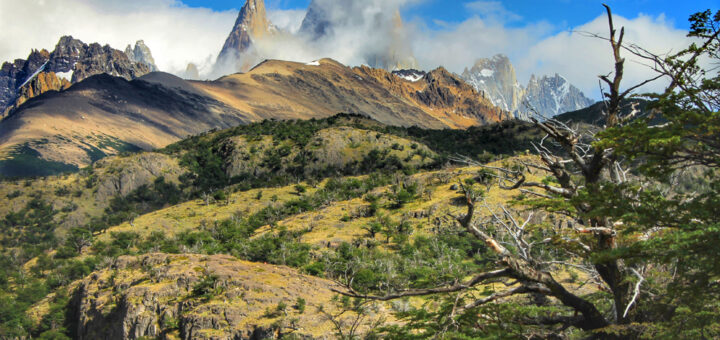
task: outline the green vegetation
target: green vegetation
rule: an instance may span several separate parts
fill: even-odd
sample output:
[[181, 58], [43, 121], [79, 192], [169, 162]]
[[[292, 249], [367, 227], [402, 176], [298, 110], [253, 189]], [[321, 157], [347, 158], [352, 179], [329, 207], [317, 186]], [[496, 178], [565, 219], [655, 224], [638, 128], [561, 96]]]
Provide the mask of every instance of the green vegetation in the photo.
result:
[[[706, 42], [657, 62], [674, 82], [665, 92], [642, 97], [652, 115], [632, 117], [633, 98], [623, 96], [617, 87], [609, 88], [604, 127], [592, 127], [592, 133], [572, 129], [553, 119], [535, 124], [511, 122], [459, 131], [439, 131], [383, 126], [360, 116], [342, 115], [320, 120], [257, 123], [193, 137], [161, 150], [179, 161], [186, 173], [156, 177], [124, 196], [113, 197], [91, 214], [82, 208], [88, 192], [97, 192], [103, 173], [87, 168], [74, 180], [59, 180], [49, 188], [35, 189], [33, 180], [15, 184], [2, 194], [13, 205], [0, 220], [0, 338], [72, 339], [75, 335], [72, 283], [112, 264], [118, 256], [157, 253], [225, 254], [244, 260], [293, 267], [300, 272], [338, 282], [345, 288], [330, 306], [314, 306], [300, 297], [274, 304], [263, 314], [277, 331], [298, 326], [288, 317], [317, 312], [333, 323], [336, 336], [397, 339], [558, 338], [634, 339], [639, 338], [720, 338], [720, 264], [716, 260], [720, 234], [720, 117], [717, 112], [720, 77], [699, 67], [699, 57], [718, 61], [720, 13], [702, 12], [692, 17], [692, 36]], [[343, 168], [314, 166], [310, 151], [326, 147], [312, 143], [320, 130], [345, 126], [410, 139], [378, 148], [353, 141], [346, 147], [366, 154]], [[136, 227], [137, 217], [195, 199], [203, 199], [182, 206], [193, 217], [228, 209], [223, 215], [200, 220], [176, 233]], [[181, 300], [189, 304], [227, 303], [216, 298], [225, 292], [220, 277], [198, 266], [199, 279]], [[229, 138], [242, 136], [263, 171], [228, 176]], [[433, 174], [454, 154], [468, 155], [483, 162], [526, 153], [548, 133], [541, 157], [523, 156], [506, 159], [482, 170], [455, 169]], [[169, 317], [159, 322], [164, 331], [180, 331], [179, 319]], [[511, 191], [499, 202], [489, 194], [497, 185]], [[383, 311], [392, 310], [393, 321], [385, 325], [369, 316], [388, 316]], [[416, 157], [436, 157], [419, 168], [409, 165]], [[237, 191], [263, 188], [245, 196]], [[27, 312], [42, 310], [36, 319]], [[255, 143], [269, 146], [260, 152]]]

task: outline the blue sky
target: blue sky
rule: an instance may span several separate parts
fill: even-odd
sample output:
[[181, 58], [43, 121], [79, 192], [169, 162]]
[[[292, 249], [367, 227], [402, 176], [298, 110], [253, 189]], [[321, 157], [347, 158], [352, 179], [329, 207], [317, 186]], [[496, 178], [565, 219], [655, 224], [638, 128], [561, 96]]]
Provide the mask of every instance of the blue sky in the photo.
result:
[[[546, 21], [552, 23], [556, 31], [565, 30], [588, 22], [605, 12], [601, 5], [602, 1], [588, 0], [505, 0], [499, 1], [506, 10], [515, 15], [506, 22], [508, 26], [523, 26], [528, 23]], [[688, 17], [695, 12], [707, 9], [717, 9], [720, 5], [719, 0], [605, 0], [604, 2], [611, 6], [616, 14], [630, 18], [636, 17], [640, 14], [654, 16], [665, 15], [670, 23], [677, 28], [687, 29], [689, 25], [687, 21]], [[451, 24], [462, 22], [478, 14], [466, 5], [474, 1], [442, 0], [421, 0], [403, 9], [403, 16], [406, 20], [417, 18], [423, 21], [431, 28], [443, 28], [436, 21], [446, 22]], [[210, 8], [217, 10], [239, 9], [244, 4], [244, 0], [182, 0], [187, 6]], [[311, 0], [266, 0], [267, 7], [277, 9], [305, 9], [309, 4]]]

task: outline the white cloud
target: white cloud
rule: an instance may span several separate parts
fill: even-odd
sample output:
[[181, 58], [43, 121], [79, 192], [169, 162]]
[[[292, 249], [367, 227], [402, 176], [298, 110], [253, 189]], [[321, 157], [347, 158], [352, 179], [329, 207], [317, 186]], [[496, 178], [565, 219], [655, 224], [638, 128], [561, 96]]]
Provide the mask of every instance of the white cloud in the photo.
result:
[[[606, 16], [600, 16], [592, 21], [576, 28], [571, 32], [563, 32], [540, 41], [525, 50], [525, 55], [517, 59], [516, 64], [519, 74], [528, 77], [530, 73], [541, 74], [561, 73], [590, 97], [599, 98], [598, 75], [610, 73], [615, 68], [609, 42], [596, 38], [589, 37], [581, 32], [587, 32], [607, 37], [609, 32]], [[634, 43], [656, 54], [665, 54], [672, 51], [677, 52], [690, 43], [685, 31], [673, 28], [663, 16], [653, 18], [645, 15], [641, 15], [631, 20], [620, 16], [614, 16], [615, 27], [625, 26], [625, 43]], [[624, 84], [629, 87], [655, 75], [640, 59], [626, 52]], [[658, 82], [644, 87], [640, 91], [660, 91], [665, 84]]]
[[[499, 53], [508, 55], [515, 66], [520, 84], [526, 84], [532, 74], [541, 75], [552, 75], [558, 73], [566, 77], [589, 97], [600, 99], [597, 75], [610, 73], [614, 68], [609, 43], [597, 38], [592, 38], [579, 32], [589, 32], [603, 36], [608, 36], [607, 20], [605, 16], [600, 16], [590, 22], [568, 31], [552, 34], [554, 28], [552, 24], [545, 22], [531, 23], [521, 27], [508, 27], [503, 20], [481, 18], [476, 16], [456, 25], [444, 27], [441, 31], [434, 32], [426, 29], [416, 35], [415, 46], [415, 54], [424, 68], [432, 68], [438, 65], [443, 65], [453, 72], [462, 72], [464, 68], [472, 65], [477, 58], [487, 58]], [[660, 54], [679, 50], [688, 44], [685, 31], [674, 28], [663, 16], [655, 17], [641, 15], [631, 20], [617, 15], [614, 19], [616, 27], [625, 26], [627, 43], [636, 43], [650, 51]], [[651, 77], [653, 72], [626, 53], [627, 60], [624, 84], [629, 86]], [[646, 91], [659, 90], [663, 83], [657, 83], [640, 89]]]
[[503, 4], [499, 1], [475, 1], [464, 4], [466, 8], [486, 18], [492, 18], [496, 20], [503, 21], [517, 21], [522, 19], [522, 17], [506, 9]]
[[306, 10], [296, 9], [283, 10], [281, 9], [268, 9], [267, 11], [268, 19], [276, 26], [280, 29], [292, 33], [294, 33], [298, 31], [304, 18], [307, 11]]

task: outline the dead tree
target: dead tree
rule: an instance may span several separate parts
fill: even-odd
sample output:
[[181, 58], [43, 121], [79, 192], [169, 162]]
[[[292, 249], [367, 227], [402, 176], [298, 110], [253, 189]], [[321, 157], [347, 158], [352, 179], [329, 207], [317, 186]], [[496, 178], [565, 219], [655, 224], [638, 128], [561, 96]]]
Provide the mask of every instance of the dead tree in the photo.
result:
[[[610, 251], [615, 248], [622, 222], [606, 217], [582, 217], [596, 208], [591, 203], [576, 199], [580, 194], [591, 195], [605, 183], [620, 184], [627, 180], [627, 173], [621, 160], [610, 150], [595, 145], [595, 131], [585, 128], [573, 127], [556, 119], [543, 119], [539, 115], [531, 120], [547, 136], [533, 146], [540, 157], [540, 164], [528, 163], [523, 165], [547, 172], [556, 180], [551, 183], [528, 181], [522, 171], [500, 168], [490, 168], [499, 179], [500, 186], [506, 189], [517, 189], [526, 194], [546, 199], [560, 200], [573, 207], [567, 214], [574, 222], [553, 233], [567, 242], [575, 245], [576, 252], [572, 258], [585, 260], [580, 263], [558, 260], [545, 260], [535, 256], [534, 248], [549, 243], [552, 239], [532, 240], [525, 232], [527, 222], [521, 223], [504, 207], [499, 215], [486, 205], [492, 216], [491, 220], [483, 221], [478, 217], [482, 202], [472, 194], [473, 190], [464, 190], [467, 212], [454, 218], [470, 235], [485, 242], [498, 256], [498, 269], [477, 274], [470, 280], [443, 287], [407, 290], [380, 296], [361, 294], [348, 287], [340, 294], [367, 299], [386, 301], [406, 297], [466, 291], [499, 278], [513, 279], [517, 282], [511, 288], [474, 301], [463, 308], [472, 308], [513, 295], [524, 294], [537, 294], [554, 298], [574, 312], [564, 315], [528, 321], [533, 324], [574, 326], [586, 330], [598, 330], [614, 324], [627, 325], [633, 321], [632, 311], [637, 305], [643, 278], [643, 268], [627, 266], [622, 260], [612, 258], [590, 263], [590, 255]], [[611, 74], [599, 76], [603, 86], [605, 128], [624, 125], [639, 113], [634, 105], [628, 113], [622, 107], [635, 90], [653, 80], [649, 80], [626, 89], [621, 89], [625, 63], [623, 56], [624, 29], [616, 30], [610, 8], [604, 4], [607, 11], [610, 35], [608, 39], [614, 58], [614, 70]], [[612, 295], [613, 310], [610, 315], [603, 313], [596, 305], [575, 293], [567, 286], [557, 281], [551, 272], [559, 266], [569, 266], [585, 271], [598, 287]], [[490, 224], [500, 225], [503, 233], [491, 232]]]

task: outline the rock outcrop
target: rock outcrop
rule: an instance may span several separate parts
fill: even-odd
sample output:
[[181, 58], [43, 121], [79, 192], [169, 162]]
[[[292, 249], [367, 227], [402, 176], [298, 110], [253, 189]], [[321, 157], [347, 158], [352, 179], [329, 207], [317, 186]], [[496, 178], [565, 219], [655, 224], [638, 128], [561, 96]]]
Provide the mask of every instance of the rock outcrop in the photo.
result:
[[[147, 65], [146, 60], [141, 62], [131, 60], [128, 55], [107, 45], [103, 46], [96, 43], [88, 45], [70, 36], [64, 36], [59, 41], [52, 53], [45, 50], [33, 50], [27, 60], [19, 59], [12, 63], [4, 63], [0, 69], [0, 113], [11, 107], [15, 107], [33, 97], [50, 90], [61, 90], [67, 88], [61, 80], [53, 80], [53, 77], [66, 80], [73, 84], [95, 75], [105, 73], [130, 80], [140, 77], [150, 72], [153, 66]], [[143, 44], [138, 49], [137, 45], [135, 50], [142, 54], [146, 52], [148, 57], [152, 59], [149, 49]], [[39, 80], [35, 79], [42, 74], [46, 74]], [[27, 86], [32, 86], [32, 89], [23, 89]]]
[[550, 117], [567, 112], [581, 109], [591, 105], [595, 102], [585, 97], [583, 93], [561, 76], [536, 78], [532, 77], [527, 87], [523, 88], [518, 81], [515, 71], [508, 57], [499, 54], [490, 59], [479, 59], [471, 69], [466, 69], [461, 76], [463, 80], [470, 84], [484, 97], [500, 108], [513, 113], [516, 119], [528, 120], [531, 115], [531, 108], [546, 117]]
[[160, 71], [156, 65], [150, 49], [145, 44], [143, 40], [138, 40], [133, 49], [130, 44], [125, 48], [125, 53], [132, 62], [145, 64], [149, 67], [151, 72], [155, 72]]
[[526, 89], [525, 99], [529, 105], [540, 113], [548, 117], [556, 116], [555, 115], [578, 110], [591, 106], [595, 101], [586, 98], [582, 92], [574, 86], [565, 78], [557, 74], [551, 77], [545, 76], [538, 78], [533, 74]]
[[508, 57], [502, 55], [498, 55], [490, 59], [479, 59], [471, 69], [467, 69], [462, 73], [462, 78], [477, 89], [484, 97], [489, 99], [496, 106], [502, 109], [510, 112], [514, 112], [521, 108], [522, 100], [524, 93], [522, 86], [519, 83], [514, 69]]
[[423, 79], [428, 85], [421, 91], [415, 92], [415, 97], [421, 102], [431, 107], [441, 109], [451, 109], [455, 113], [470, 118], [479, 120], [484, 124], [500, 121], [508, 118], [508, 113], [498, 108], [487, 102], [477, 100], [478, 94], [474, 88], [442, 67], [428, 73]]
[[255, 58], [245, 58], [244, 54], [249, 53], [253, 46], [253, 42], [269, 35], [277, 30], [268, 20], [264, 2], [263, 0], [247, 0], [239, 14], [232, 31], [226, 40], [222, 49], [217, 59], [217, 64], [221, 67], [233, 67], [238, 70], [246, 71], [253, 66]]
[[114, 197], [119, 196], [125, 196], [129, 194], [134, 190], [144, 185], [150, 185], [156, 180], [161, 177], [167, 182], [178, 183], [178, 178], [184, 171], [180, 166], [178, 160], [164, 154], [149, 152], [144, 152], [127, 157], [116, 157], [103, 159], [95, 163], [93, 172], [97, 187], [95, 194], [96, 201], [101, 202], [105, 202]]
[[58, 77], [54, 72], [41, 72], [22, 87], [18, 89], [15, 101], [12, 105], [7, 108], [5, 114], [6, 115], [11, 111], [15, 109], [30, 99], [50, 91], [60, 91], [68, 89], [72, 84], [67, 79]]
[[[335, 284], [327, 280], [303, 275], [290, 268], [240, 261], [228, 255], [205, 256], [201, 255], [189, 255], [151, 254], [137, 257], [123, 256], [118, 258], [110, 268], [94, 273], [79, 283], [73, 303], [77, 327], [73, 332], [75, 339], [95, 339], [118, 340], [146, 338], [205, 339], [219, 340], [280, 338], [291, 332], [298, 338], [309, 339], [324, 338], [332, 328], [331, 322], [316, 310], [319, 305], [329, 311], [335, 310], [331, 301]], [[294, 308], [299, 298], [305, 300], [307, 307], [302, 310]]]

